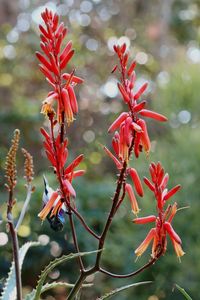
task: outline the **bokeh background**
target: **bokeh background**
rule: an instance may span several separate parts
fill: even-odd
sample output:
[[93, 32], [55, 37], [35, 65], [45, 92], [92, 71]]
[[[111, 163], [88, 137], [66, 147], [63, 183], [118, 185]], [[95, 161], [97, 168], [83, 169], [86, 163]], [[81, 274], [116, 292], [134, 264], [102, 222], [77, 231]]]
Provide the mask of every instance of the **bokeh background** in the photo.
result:
[[[20, 245], [29, 240], [40, 240], [41, 246], [30, 250], [25, 260], [23, 268], [23, 284], [26, 292], [34, 287], [41, 269], [52, 259], [73, 251], [72, 239], [67, 221], [63, 233], [53, 233], [47, 221], [42, 225], [37, 215], [41, 208], [41, 199], [43, 191], [42, 173], [46, 174], [53, 188], [56, 188], [56, 182], [42, 149], [42, 139], [38, 130], [44, 123], [44, 118], [40, 113], [41, 103], [50, 88], [38, 70], [37, 63], [34, 53], [39, 47], [39, 36], [38, 27], [41, 11], [46, 7], [56, 9], [69, 29], [68, 39], [72, 39], [76, 52], [69, 70], [76, 66], [78, 75], [85, 79], [84, 84], [77, 90], [80, 112], [69, 131], [71, 160], [79, 153], [84, 153], [85, 159], [82, 165], [88, 172], [83, 178], [77, 180], [75, 185], [77, 192], [77, 206], [90, 225], [98, 232], [102, 231], [103, 224], [110, 207], [116, 179], [116, 170], [101, 148], [101, 144], [111, 145], [111, 137], [107, 133], [107, 129], [116, 116], [123, 108], [116, 86], [117, 78], [110, 73], [116, 61], [112, 49], [113, 44], [126, 42], [133, 58], [137, 60], [138, 87], [146, 80], [150, 83], [144, 98], [149, 102], [150, 107], [168, 116], [169, 122], [163, 125], [152, 120], [148, 122], [152, 144], [152, 151], [148, 160], [143, 154], [139, 160], [133, 160], [131, 164], [138, 169], [141, 176], [147, 175], [149, 162], [161, 160], [170, 177], [170, 187], [179, 183], [184, 187], [173, 199], [179, 203], [179, 207], [191, 206], [179, 212], [174, 221], [174, 226], [182, 238], [185, 255], [180, 264], [169, 244], [167, 253], [158, 263], [135, 278], [123, 280], [117, 279], [113, 280], [100, 274], [87, 280], [96, 282], [94, 288], [83, 291], [81, 299], [93, 299], [116, 287], [143, 280], [153, 280], [152, 285], [134, 288], [119, 295], [114, 299], [139, 299], [144, 300], [173, 299], [180, 300], [184, 297], [174, 290], [174, 282], [185, 288], [194, 299], [200, 299], [199, 285], [200, 277], [200, 237], [199, 232], [200, 168], [200, 51], [199, 47], [200, 35], [200, 0], [194, 0], [106, 0], [68, 0], [62, 1], [0, 0], [0, 192], [0, 212], [2, 221], [0, 225], [0, 273], [1, 285], [7, 274], [12, 257], [11, 247], [6, 229], [5, 215], [7, 195], [4, 186], [4, 163], [14, 128], [19, 128], [21, 132], [21, 145], [29, 150], [34, 158], [36, 191], [33, 195], [28, 212], [19, 231]], [[143, 239], [148, 231], [148, 226], [133, 225], [129, 204], [126, 198], [115, 219], [108, 237], [103, 258], [103, 265], [113, 272], [124, 273], [129, 272], [143, 265], [149, 258], [149, 251], [139, 260], [135, 262], [134, 250]], [[65, 280], [73, 283], [77, 277], [77, 266], [75, 261], [64, 265], [50, 274], [49, 280]], [[18, 154], [18, 185], [16, 191], [17, 204], [14, 212], [16, 219], [22, 207], [25, 196], [22, 155]], [[81, 251], [94, 250], [97, 242], [76, 222]], [[141, 216], [154, 212], [154, 204], [152, 196], [145, 187], [145, 198], [140, 200]], [[59, 289], [43, 296], [45, 300], [65, 299], [66, 291]], [[84, 260], [91, 266], [93, 257]]]

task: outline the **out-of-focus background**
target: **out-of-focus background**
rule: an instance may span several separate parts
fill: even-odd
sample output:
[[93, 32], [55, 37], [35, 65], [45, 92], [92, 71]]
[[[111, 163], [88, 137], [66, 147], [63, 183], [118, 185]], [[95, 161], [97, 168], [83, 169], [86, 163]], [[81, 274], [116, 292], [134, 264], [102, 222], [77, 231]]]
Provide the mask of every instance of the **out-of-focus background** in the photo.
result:
[[[114, 43], [127, 43], [132, 57], [137, 60], [138, 87], [146, 80], [150, 83], [144, 98], [148, 101], [151, 108], [166, 115], [170, 119], [166, 125], [152, 120], [148, 122], [152, 144], [152, 151], [148, 160], [143, 154], [138, 160], [133, 159], [132, 163], [139, 171], [140, 176], [147, 176], [149, 162], [161, 160], [170, 177], [169, 186], [173, 186], [179, 183], [184, 187], [172, 200], [179, 202], [179, 207], [191, 206], [179, 212], [174, 221], [174, 226], [183, 240], [183, 248], [186, 253], [180, 264], [169, 242], [167, 253], [158, 263], [135, 278], [123, 280], [117, 279], [113, 280], [102, 275], [96, 275], [94, 288], [83, 291], [81, 299], [94, 299], [115, 287], [143, 280], [153, 280], [152, 284], [144, 287], [137, 287], [115, 297], [115, 299], [139, 299], [144, 300], [173, 299], [180, 300], [184, 298], [176, 291], [172, 291], [175, 282], [188, 291], [194, 299], [200, 299], [199, 285], [200, 275], [200, 238], [199, 231], [200, 171], [200, 51], [199, 47], [200, 33], [200, 0], [156, 0], [152, 1], [140, 0], [86, 0], [44, 1], [18, 0], [12, 1], [0, 0], [0, 172], [0, 213], [3, 221], [0, 225], [0, 279], [5, 279], [12, 257], [11, 247], [6, 229], [5, 215], [7, 195], [4, 186], [4, 164], [13, 130], [18, 127], [21, 131], [21, 146], [26, 147], [34, 157], [36, 191], [33, 195], [28, 212], [19, 231], [20, 245], [29, 240], [39, 240], [42, 246], [30, 250], [25, 260], [23, 268], [23, 283], [27, 291], [35, 286], [40, 269], [53, 258], [73, 251], [71, 235], [67, 221], [63, 233], [54, 233], [46, 222], [42, 225], [37, 215], [41, 208], [41, 200], [43, 189], [42, 173], [46, 174], [52, 186], [56, 190], [56, 182], [42, 149], [42, 139], [38, 129], [44, 125], [44, 118], [40, 113], [41, 103], [50, 88], [39, 71], [34, 53], [39, 47], [39, 36], [38, 27], [41, 11], [46, 7], [58, 12], [69, 29], [68, 39], [72, 39], [76, 53], [68, 72], [76, 65], [76, 73], [85, 79], [84, 84], [76, 90], [80, 109], [76, 122], [69, 129], [70, 151], [70, 159], [83, 152], [86, 157], [82, 166], [88, 171], [84, 177], [76, 181], [77, 199], [77, 206], [92, 228], [100, 232], [110, 207], [116, 179], [116, 169], [102, 150], [100, 144], [110, 145], [112, 137], [107, 134], [107, 128], [123, 108], [116, 84], [117, 80], [111, 71], [116, 61], [112, 48]], [[103, 261], [104, 266], [112, 272], [124, 273], [129, 272], [143, 265], [149, 258], [150, 250], [139, 260], [135, 262], [134, 250], [144, 238], [148, 230], [148, 226], [133, 225], [129, 202], [126, 198], [114, 221], [106, 244]], [[77, 264], [73, 262], [53, 271], [48, 280], [66, 280], [73, 283], [77, 276]], [[25, 195], [22, 157], [18, 155], [18, 185], [16, 191], [17, 203], [14, 212], [16, 219], [22, 207]], [[97, 242], [76, 222], [81, 251], [94, 250]], [[145, 198], [140, 200], [141, 217], [154, 212], [154, 200], [145, 187]], [[44, 295], [44, 299], [65, 299], [65, 291], [60, 289]], [[93, 258], [84, 259], [90, 266]]]

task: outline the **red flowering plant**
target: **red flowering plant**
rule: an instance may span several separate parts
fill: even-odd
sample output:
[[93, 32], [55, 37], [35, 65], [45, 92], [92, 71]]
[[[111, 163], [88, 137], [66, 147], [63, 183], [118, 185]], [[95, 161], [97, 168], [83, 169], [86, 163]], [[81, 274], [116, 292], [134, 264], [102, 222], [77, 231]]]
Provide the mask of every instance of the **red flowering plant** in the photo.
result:
[[[59, 22], [59, 15], [47, 9], [41, 14], [44, 25], [39, 25], [41, 43], [40, 41], [41, 52], [36, 52], [40, 70], [44, 75], [51, 89], [43, 102], [41, 111], [46, 117], [49, 123], [48, 129], [41, 128], [41, 133], [44, 139], [43, 145], [48, 159], [53, 169], [58, 185], [56, 191], [49, 187], [47, 180], [44, 175], [45, 190], [43, 197], [43, 206], [38, 215], [43, 222], [47, 218], [55, 232], [61, 230], [66, 217], [70, 223], [74, 247], [76, 253], [59, 258], [46, 267], [39, 280], [37, 287], [31, 294], [27, 295], [28, 299], [39, 299], [41, 293], [45, 291], [44, 280], [53, 267], [69, 259], [76, 257], [78, 261], [80, 273], [79, 277], [69, 293], [67, 299], [75, 299], [81, 287], [85, 286], [84, 281], [90, 275], [99, 272], [114, 278], [128, 278], [138, 274], [154, 264], [166, 251], [168, 234], [172, 242], [177, 256], [181, 257], [184, 253], [181, 246], [181, 239], [172, 227], [172, 221], [177, 211], [177, 203], [167, 205], [169, 200], [180, 188], [180, 184], [168, 191], [167, 186], [169, 177], [160, 163], [150, 163], [151, 181], [144, 177], [144, 182], [154, 194], [156, 200], [157, 216], [137, 217], [140, 211], [137, 197], [144, 197], [144, 192], [138, 171], [129, 164], [132, 157], [139, 158], [142, 151], [148, 156], [150, 151], [151, 145], [145, 118], [149, 118], [162, 122], [168, 121], [166, 117], [159, 113], [146, 109], [147, 102], [142, 99], [147, 86], [146, 82], [136, 91], [135, 61], [129, 62], [129, 54], [126, 44], [114, 46], [114, 51], [118, 59], [118, 64], [113, 68], [112, 73], [118, 72], [120, 76], [118, 86], [119, 92], [126, 106], [127, 110], [121, 113], [108, 129], [109, 134], [115, 132], [112, 141], [112, 152], [104, 145], [104, 150], [116, 165], [118, 177], [114, 194], [112, 198], [112, 204], [102, 231], [99, 235], [90, 228], [76, 206], [76, 192], [73, 186], [73, 181], [76, 177], [84, 175], [85, 171], [76, 169], [83, 159], [82, 153], [71, 162], [68, 161], [68, 148], [69, 142], [66, 134], [78, 112], [78, 104], [75, 92], [76, 85], [83, 83], [83, 79], [75, 75], [75, 69], [64, 72], [75, 53], [70, 40], [63, 46], [68, 31], [64, 24]], [[136, 256], [141, 256], [152, 241], [152, 254], [150, 260], [140, 268], [128, 274], [115, 274], [103, 268], [101, 260], [105, 241], [112, 222], [126, 195], [130, 201], [132, 211], [136, 218], [132, 221], [137, 224], [155, 223], [154, 227], [149, 232], [144, 240], [135, 251]], [[74, 216], [78, 219], [88, 233], [92, 235], [98, 242], [97, 250], [92, 252], [96, 255], [94, 265], [90, 267], [85, 266], [82, 256], [88, 254], [80, 252], [79, 247], [76, 228], [74, 222]], [[20, 272], [16, 271], [17, 300], [22, 300], [21, 292]], [[127, 183], [129, 178], [132, 183]]]
[[[135, 251], [136, 255], [140, 256], [145, 250], [153, 239], [152, 257], [148, 263], [141, 268], [129, 274], [114, 274], [102, 268], [101, 263], [102, 252], [109, 228], [116, 213], [127, 194], [131, 204], [132, 212], [137, 216], [140, 210], [134, 190], [139, 197], [143, 197], [144, 193], [141, 181], [136, 169], [131, 167], [129, 162], [132, 156], [138, 158], [143, 150], [149, 156], [151, 145], [146, 122], [144, 118], [150, 118], [162, 122], [168, 121], [166, 117], [159, 113], [146, 109], [147, 102], [141, 99], [147, 87], [146, 82], [135, 92], [136, 75], [135, 73], [136, 61], [129, 63], [129, 53], [126, 48], [126, 44], [113, 46], [119, 62], [113, 69], [112, 73], [118, 71], [120, 75], [118, 86], [121, 96], [127, 107], [127, 111], [121, 113], [108, 129], [109, 133], [115, 132], [112, 141], [113, 152], [106, 147], [103, 148], [110, 158], [114, 161], [119, 173], [111, 208], [101, 234], [97, 235], [87, 224], [76, 207], [75, 202], [76, 193], [72, 184], [74, 178], [84, 174], [83, 170], [75, 170], [84, 157], [80, 155], [71, 163], [67, 165], [68, 155], [68, 140], [65, 136], [66, 129], [70, 126], [78, 112], [78, 105], [74, 90], [75, 86], [84, 81], [75, 75], [75, 69], [68, 73], [64, 73], [64, 69], [70, 61], [74, 53], [71, 40], [62, 50], [62, 43], [67, 33], [64, 23], [59, 24], [59, 16], [46, 9], [42, 14], [43, 21], [45, 26], [40, 25], [42, 54], [38, 51], [36, 55], [40, 62], [40, 69], [45, 76], [52, 89], [43, 103], [41, 112], [46, 115], [50, 123], [50, 133], [42, 127], [41, 132], [44, 137], [44, 146], [46, 154], [56, 174], [59, 185], [58, 189], [52, 192], [44, 203], [44, 207], [38, 216], [43, 220], [47, 217], [51, 219], [58, 216], [63, 210], [67, 212], [70, 223], [76, 252], [79, 253], [76, 230], [73, 220], [74, 215], [78, 217], [85, 229], [98, 240], [98, 249], [94, 266], [86, 269], [81, 256], [78, 257], [80, 276], [67, 299], [73, 299], [80, 289], [87, 276], [99, 271], [110, 276], [118, 278], [126, 278], [136, 275], [154, 263], [166, 250], [166, 236], [169, 235], [179, 257], [184, 254], [181, 247], [181, 240], [172, 228], [171, 222], [177, 210], [177, 204], [169, 205], [164, 212], [165, 202], [181, 187], [178, 186], [168, 192], [166, 188], [169, 176], [163, 172], [164, 170], [159, 162], [156, 166], [153, 162], [150, 167], [153, 184], [145, 178], [145, 182], [154, 193], [157, 203], [158, 216], [152, 216], [134, 219], [134, 223], [156, 222], [155, 228], [151, 229], [145, 240]], [[129, 176], [133, 184], [126, 183]]]

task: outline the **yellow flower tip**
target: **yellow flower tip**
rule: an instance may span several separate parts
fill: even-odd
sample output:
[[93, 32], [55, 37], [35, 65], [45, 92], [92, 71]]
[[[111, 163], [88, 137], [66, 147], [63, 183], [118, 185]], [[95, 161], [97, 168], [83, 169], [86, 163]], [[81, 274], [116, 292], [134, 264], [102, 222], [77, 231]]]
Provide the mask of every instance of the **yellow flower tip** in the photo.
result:
[[43, 221], [44, 221], [46, 217], [44, 217], [44, 213], [42, 213], [42, 210], [38, 215], [39, 218]]
[[137, 256], [137, 260], [143, 253], [143, 251], [139, 251], [138, 249], [135, 250], [135, 255]]
[[153, 239], [154, 239], [156, 233], [155, 228], [152, 228], [149, 232], [146, 237], [143, 241], [135, 251], [136, 256], [141, 256], [146, 250], [150, 244], [152, 240]]
[[172, 240], [172, 241], [174, 248], [176, 254], [180, 262], [181, 262], [180, 257], [182, 257], [185, 253], [182, 248], [181, 245], [174, 240]]
[[67, 126], [70, 127], [71, 123], [73, 123], [74, 120], [75, 122], [75, 118], [72, 116], [71, 118], [67, 118]]
[[139, 212], [142, 210], [138, 208], [136, 209], [138, 210], [133, 210], [132, 208], [132, 212], [136, 217], [137, 219]]
[[42, 105], [41, 112], [41, 113], [47, 116], [52, 115], [52, 114], [55, 115], [55, 112], [51, 104], [47, 103], [45, 103]]

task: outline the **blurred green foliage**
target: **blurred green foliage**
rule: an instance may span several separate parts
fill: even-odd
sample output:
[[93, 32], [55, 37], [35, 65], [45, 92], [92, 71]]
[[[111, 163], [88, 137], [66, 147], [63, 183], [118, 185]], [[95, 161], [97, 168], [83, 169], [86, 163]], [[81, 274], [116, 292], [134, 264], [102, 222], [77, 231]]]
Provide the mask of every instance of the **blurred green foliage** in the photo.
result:
[[[146, 98], [152, 108], [168, 116], [169, 120], [168, 124], [159, 124], [153, 121], [148, 121], [152, 145], [152, 151], [148, 160], [143, 154], [139, 160], [133, 160], [131, 164], [138, 169], [141, 176], [148, 176], [148, 166], [151, 161], [161, 160], [170, 177], [169, 185], [173, 186], [179, 183], [184, 187], [173, 199], [182, 207], [189, 206], [191, 208], [179, 211], [173, 225], [182, 238], [185, 254], [180, 265], [169, 242], [167, 253], [158, 263], [135, 278], [123, 280], [119, 279], [114, 280], [100, 274], [96, 275], [94, 288], [83, 291], [83, 299], [94, 299], [116, 287], [142, 280], [152, 280], [153, 284], [126, 291], [114, 299], [136, 299], [147, 300], [170, 299], [182, 300], [182, 295], [172, 287], [177, 283], [189, 292], [194, 299], [199, 298], [200, 261], [199, 257], [200, 239], [199, 235], [200, 159], [199, 80], [200, 76], [199, 23], [200, 2], [196, 0], [134, 1], [68, 0], [47, 2], [48, 6], [54, 9], [56, 4], [69, 28], [68, 38], [73, 40], [76, 51], [73, 63], [77, 68], [76, 73], [85, 79], [85, 83], [77, 91], [80, 109], [77, 119], [68, 132], [70, 143], [70, 159], [83, 152], [85, 156], [83, 167], [87, 169], [87, 174], [76, 182], [77, 198], [77, 206], [91, 227], [97, 232], [101, 232], [105, 219], [110, 207], [116, 179], [116, 171], [112, 163], [103, 153], [100, 144], [110, 145], [112, 137], [106, 134], [109, 125], [122, 108], [121, 98], [116, 93], [116, 80], [110, 73], [115, 62], [115, 58], [111, 49], [112, 42], [123, 36], [127, 36], [131, 54], [138, 62], [137, 70], [139, 85], [146, 79], [150, 83]], [[5, 278], [12, 258], [11, 246], [9, 242], [4, 244], [6, 230], [5, 215], [7, 195], [4, 187], [4, 162], [14, 128], [20, 128], [22, 135], [21, 146], [25, 147], [33, 154], [35, 166], [35, 181], [36, 191], [33, 195], [28, 212], [20, 230], [20, 245], [29, 240], [40, 240], [43, 245], [37, 249], [32, 249], [25, 260], [23, 275], [24, 286], [28, 289], [34, 286], [41, 268], [54, 257], [73, 251], [71, 234], [67, 221], [63, 233], [52, 232], [47, 221], [42, 224], [37, 216], [41, 208], [41, 201], [43, 190], [42, 173], [46, 174], [53, 188], [56, 188], [56, 182], [42, 149], [42, 140], [38, 129], [45, 123], [40, 113], [41, 101], [45, 98], [49, 88], [38, 70], [34, 53], [39, 47], [37, 24], [40, 5], [46, 5], [45, 1], [20, 1], [14, 2], [0, 1], [0, 101], [1, 105], [0, 116], [0, 134], [1, 138], [0, 149], [0, 211], [3, 221], [0, 225], [1, 242], [0, 249], [0, 279]], [[149, 260], [149, 252], [135, 263], [134, 250], [144, 238], [148, 230], [148, 226], [133, 225], [129, 204], [126, 198], [113, 223], [106, 244], [103, 261], [105, 267], [113, 272], [124, 273], [134, 270]], [[16, 192], [17, 204], [15, 210], [15, 217], [19, 215], [25, 196], [23, 177], [23, 160], [18, 156], [18, 186]], [[73, 262], [65, 265], [51, 274], [49, 281], [59, 278], [74, 282], [77, 277], [77, 269]], [[94, 250], [97, 242], [76, 221], [81, 251]], [[140, 200], [141, 216], [148, 215], [155, 210], [152, 196], [145, 188], [145, 198]], [[57, 299], [62, 299], [62, 290], [56, 290], [53, 295]], [[90, 265], [93, 259], [88, 257], [83, 259]]]

